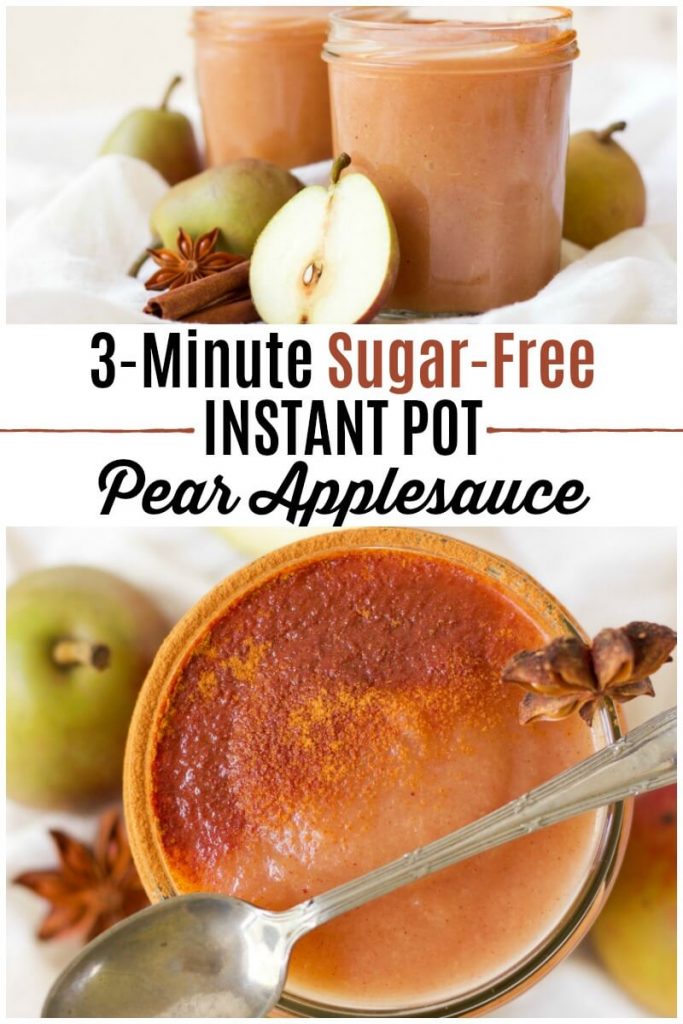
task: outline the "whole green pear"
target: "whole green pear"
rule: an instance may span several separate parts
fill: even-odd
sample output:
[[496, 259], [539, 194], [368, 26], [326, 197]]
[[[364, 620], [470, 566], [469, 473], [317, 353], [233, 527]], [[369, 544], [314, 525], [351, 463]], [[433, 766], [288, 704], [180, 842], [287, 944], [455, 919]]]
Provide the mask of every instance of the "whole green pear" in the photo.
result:
[[183, 79], [176, 75], [165, 92], [161, 105], [157, 108], [139, 108], [128, 113], [113, 130], [102, 146], [99, 154], [121, 154], [137, 158], [146, 162], [156, 169], [171, 186], [200, 173], [202, 164], [192, 124], [184, 114], [167, 109], [172, 92]]
[[568, 240], [589, 249], [630, 228], [641, 226], [645, 220], [646, 198], [645, 186], [638, 167], [633, 159], [613, 137], [614, 133], [626, 129], [626, 122], [617, 122], [601, 132], [583, 131], [573, 135], [569, 142], [568, 152], [563, 234]]
[[148, 597], [119, 577], [97, 569], [79, 566], [64, 566], [31, 572], [8, 588], [6, 607], [6, 703], [7, 791], [10, 798], [40, 808], [82, 809], [119, 794], [126, 736], [137, 694], [167, 627], [163, 617]]
[[241, 159], [222, 166], [213, 167], [192, 178], [177, 185], [161, 198], [152, 213], [151, 226], [154, 235], [169, 249], [175, 249], [178, 232], [180, 226], [194, 239], [218, 227], [220, 231], [216, 249], [249, 256], [261, 231], [273, 216], [302, 186], [301, 182], [289, 172], [271, 163], [256, 159]]

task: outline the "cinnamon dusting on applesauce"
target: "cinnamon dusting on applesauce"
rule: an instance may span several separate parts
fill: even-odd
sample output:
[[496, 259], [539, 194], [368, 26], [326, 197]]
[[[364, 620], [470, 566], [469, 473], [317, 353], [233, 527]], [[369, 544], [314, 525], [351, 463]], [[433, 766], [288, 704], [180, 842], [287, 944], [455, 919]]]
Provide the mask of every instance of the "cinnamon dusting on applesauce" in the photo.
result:
[[254, 682], [257, 676], [257, 672], [263, 655], [270, 645], [268, 642], [258, 643], [250, 637], [246, 642], [244, 654], [230, 656], [227, 660], [227, 664], [235, 679], [246, 682]]
[[167, 859], [183, 879], [183, 887], [207, 885], [230, 851], [253, 842], [272, 842], [293, 827], [325, 831], [330, 807], [361, 799], [372, 813], [373, 801], [392, 784], [413, 795], [419, 804], [421, 775], [434, 757], [458, 770], [459, 759], [470, 756], [489, 731], [516, 720], [516, 697], [499, 680], [502, 665], [521, 645], [539, 643], [539, 630], [494, 587], [445, 560], [403, 552], [370, 550], [326, 557], [270, 579], [232, 605], [191, 654], [171, 689], [154, 759], [154, 808]]
[[217, 680], [215, 672], [210, 668], [198, 678], [197, 687], [199, 693], [203, 699], [210, 700], [215, 696], [217, 688]]

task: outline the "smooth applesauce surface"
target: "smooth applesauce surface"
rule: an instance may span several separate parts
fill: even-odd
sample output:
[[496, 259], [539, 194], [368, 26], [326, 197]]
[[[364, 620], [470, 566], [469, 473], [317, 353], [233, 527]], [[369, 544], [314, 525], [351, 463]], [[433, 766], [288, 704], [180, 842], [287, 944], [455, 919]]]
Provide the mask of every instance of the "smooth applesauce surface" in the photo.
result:
[[[216, 891], [237, 895], [269, 909], [284, 909], [381, 864], [485, 814], [592, 752], [592, 734], [580, 719], [521, 727], [516, 716], [521, 692], [498, 681], [501, 667], [517, 650], [541, 646], [548, 638], [495, 584], [444, 559], [400, 551], [367, 549], [327, 555], [280, 572], [233, 602], [190, 654], [168, 692], [153, 756], [153, 797], [157, 834], [177, 891]], [[494, 978], [531, 950], [565, 913], [586, 876], [594, 848], [595, 817], [589, 814], [507, 845], [414, 884], [337, 919], [303, 939], [295, 949], [287, 987], [291, 993], [344, 1006], [379, 1010], [423, 1005], [447, 999]]]

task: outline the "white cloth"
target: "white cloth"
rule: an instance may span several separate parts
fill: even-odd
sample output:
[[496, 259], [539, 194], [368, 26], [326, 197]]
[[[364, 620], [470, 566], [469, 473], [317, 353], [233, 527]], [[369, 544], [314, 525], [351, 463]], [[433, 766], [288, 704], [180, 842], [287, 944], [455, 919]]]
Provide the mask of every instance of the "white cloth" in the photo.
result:
[[[146, 300], [142, 284], [125, 277], [126, 268], [149, 241], [148, 215], [166, 186], [160, 177], [139, 162], [114, 156], [90, 162], [112, 119], [103, 112], [102, 117], [65, 115], [46, 121], [31, 114], [8, 119], [8, 237], [7, 314], [8, 322], [146, 322], [152, 319], [141, 313]], [[675, 323], [676, 150], [675, 127], [676, 74], [673, 68], [650, 63], [577, 62], [572, 95], [572, 128], [602, 127], [615, 120], [629, 121], [623, 142], [642, 168], [648, 191], [647, 226], [623, 234], [587, 254], [575, 246], [564, 244], [562, 272], [533, 299], [474, 318], [474, 322]], [[317, 165], [296, 172], [306, 183], [325, 180], [328, 165]]]
[[21, 216], [10, 233], [9, 248], [11, 255], [8, 284], [8, 321], [29, 322], [133, 323], [151, 319], [140, 313], [146, 301], [143, 281], [127, 276], [127, 269], [150, 242], [149, 221], [150, 211], [168, 188], [161, 176], [144, 162], [125, 157], [110, 156], [100, 158], [64, 186], [44, 205]]
[[[666, 529], [569, 529], [472, 528], [444, 531], [510, 558], [532, 573], [566, 605], [589, 632], [638, 618], [674, 623], [676, 614], [675, 531]], [[93, 564], [123, 575], [153, 597], [173, 622], [217, 581], [245, 562], [244, 549], [253, 554], [301, 535], [303, 530], [226, 530], [232, 545], [215, 531], [198, 528], [85, 529], [10, 529], [7, 537], [8, 581], [37, 567], [70, 563]], [[9, 885], [7, 901], [7, 1012], [10, 1017], [38, 1016], [42, 1001], [53, 979], [78, 949], [74, 942], [39, 943], [32, 937], [46, 905], [31, 893]], [[543, 981], [493, 1016], [518, 1017], [634, 1017], [646, 1015], [617, 988], [594, 960], [588, 947], [582, 947]], [[89, 840], [94, 834], [94, 817], [32, 811], [9, 803], [7, 819], [7, 879], [27, 869], [52, 865], [55, 856], [46, 829], [58, 826]], [[626, 706], [631, 724], [675, 701], [675, 669], [669, 664], [656, 675], [657, 700], [639, 701]]]

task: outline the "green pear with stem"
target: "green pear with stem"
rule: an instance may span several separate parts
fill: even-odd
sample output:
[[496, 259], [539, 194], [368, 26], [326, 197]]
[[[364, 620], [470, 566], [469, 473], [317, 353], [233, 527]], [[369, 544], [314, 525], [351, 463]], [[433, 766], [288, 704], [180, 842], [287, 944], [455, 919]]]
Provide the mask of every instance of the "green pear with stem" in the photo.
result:
[[563, 234], [566, 239], [590, 249], [624, 231], [644, 224], [646, 208], [646, 191], [642, 176], [636, 163], [614, 137], [615, 133], [624, 131], [627, 126], [623, 121], [612, 124], [602, 131], [581, 131], [570, 138], [568, 152]]
[[170, 83], [158, 108], [138, 108], [128, 113], [117, 125], [103, 144], [99, 154], [121, 154], [137, 158], [146, 162], [156, 169], [171, 186], [199, 173], [203, 168], [193, 127], [189, 119], [181, 112], [170, 110], [168, 105], [172, 94], [183, 78], [177, 74]]
[[[274, 164], [258, 159], [241, 159], [224, 165], [210, 168], [170, 189], [157, 203], [151, 214], [150, 227], [152, 238], [150, 247], [162, 246], [171, 250], [176, 250], [179, 228], [183, 228], [193, 240], [218, 228], [216, 250], [249, 257], [260, 233], [271, 218], [289, 199], [302, 189], [302, 184], [294, 175]], [[128, 272], [134, 278], [148, 258], [147, 248], [135, 261]]]
[[295, 196], [270, 220], [256, 243], [250, 265], [250, 284], [253, 301], [260, 316], [267, 323], [368, 323], [382, 307], [393, 289], [399, 265], [399, 249], [396, 229], [389, 209], [375, 185], [366, 175], [354, 172], [342, 175], [352, 160], [347, 154], [341, 154], [333, 164], [329, 187], [309, 186]]
[[123, 579], [108, 572], [83, 566], [59, 566], [29, 573], [8, 588], [6, 606], [6, 714], [7, 792], [11, 799], [39, 808], [83, 809], [120, 795], [123, 755], [129, 723], [140, 686], [167, 630], [166, 620], [150, 599]]
[[246, 256], [250, 255], [257, 238], [272, 216], [293, 196], [302, 188], [301, 182], [288, 171], [266, 161], [255, 159], [241, 159], [224, 165], [210, 168], [200, 174], [177, 185], [162, 196], [152, 212], [151, 227], [153, 234], [166, 248], [175, 249], [178, 231], [181, 227], [194, 239], [218, 227], [219, 232], [216, 249]]

